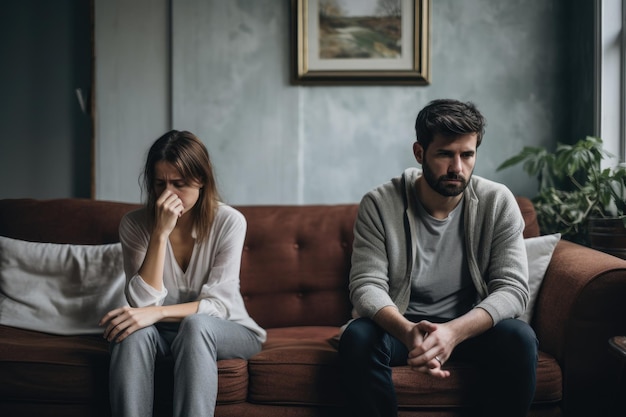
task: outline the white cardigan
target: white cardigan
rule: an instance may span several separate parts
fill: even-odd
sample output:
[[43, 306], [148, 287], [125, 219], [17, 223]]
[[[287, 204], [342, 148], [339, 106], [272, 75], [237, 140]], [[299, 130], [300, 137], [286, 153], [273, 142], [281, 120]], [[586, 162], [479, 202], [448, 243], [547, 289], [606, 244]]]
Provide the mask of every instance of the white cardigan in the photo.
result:
[[163, 290], [159, 291], [145, 282], [138, 273], [145, 257], [150, 237], [148, 226], [147, 208], [143, 208], [129, 213], [121, 221], [119, 232], [122, 245], [126, 278], [126, 296], [130, 305], [134, 307], [179, 304], [194, 301], [200, 301], [198, 313], [226, 319], [238, 323], [254, 332], [262, 343], [266, 338], [266, 333], [247, 313], [240, 291], [240, 270], [242, 250], [247, 226], [245, 218], [240, 212], [229, 206], [220, 203], [208, 239], [200, 243], [195, 243], [188, 268], [183, 272], [176, 260], [169, 239], [167, 243], [164, 265]]

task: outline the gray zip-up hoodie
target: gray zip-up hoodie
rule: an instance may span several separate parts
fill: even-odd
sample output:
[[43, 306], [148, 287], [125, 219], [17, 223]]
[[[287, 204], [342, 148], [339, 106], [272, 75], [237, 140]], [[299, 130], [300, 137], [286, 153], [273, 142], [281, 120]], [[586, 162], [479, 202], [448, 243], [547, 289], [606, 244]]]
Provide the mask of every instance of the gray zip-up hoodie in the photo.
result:
[[[406, 311], [410, 298], [412, 264], [420, 261], [416, 256], [415, 209], [414, 204], [415, 182], [422, 172], [416, 168], [408, 168], [402, 175], [366, 194], [361, 201], [354, 229], [354, 240], [349, 289], [355, 317], [372, 317], [383, 307], [396, 306], [403, 315]], [[526, 251], [523, 236], [524, 222], [518, 205], [511, 191], [504, 185], [473, 175], [464, 193], [465, 206], [464, 211], [465, 242], [470, 273], [478, 295], [476, 307], [482, 308], [490, 314], [495, 325], [503, 319], [517, 317], [524, 312], [529, 299], [528, 270]], [[441, 254], [446, 257], [455, 254]]]

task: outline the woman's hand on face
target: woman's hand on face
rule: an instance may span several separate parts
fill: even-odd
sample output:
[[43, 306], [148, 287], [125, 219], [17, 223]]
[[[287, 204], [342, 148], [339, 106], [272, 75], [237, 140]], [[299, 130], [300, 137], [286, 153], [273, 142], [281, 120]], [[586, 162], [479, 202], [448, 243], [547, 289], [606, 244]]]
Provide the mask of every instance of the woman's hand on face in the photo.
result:
[[129, 307], [122, 307], [109, 312], [99, 321], [99, 326], [106, 326], [102, 336], [110, 342], [114, 341], [119, 343], [127, 337], [136, 331], [149, 326], [163, 319], [161, 307], [150, 306], [148, 307], [135, 308]]
[[178, 220], [182, 215], [184, 211], [182, 200], [175, 194], [169, 190], [165, 190], [159, 197], [156, 202], [156, 214], [155, 212], [156, 222], [155, 227], [164, 233], [169, 236], [176, 225]]

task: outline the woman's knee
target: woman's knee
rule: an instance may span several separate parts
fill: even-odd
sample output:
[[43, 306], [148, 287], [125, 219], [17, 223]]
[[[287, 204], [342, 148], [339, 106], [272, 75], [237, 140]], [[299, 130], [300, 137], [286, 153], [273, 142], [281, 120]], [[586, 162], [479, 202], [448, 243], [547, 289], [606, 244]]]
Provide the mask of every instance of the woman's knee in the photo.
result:
[[120, 342], [114, 342], [113, 345], [121, 345], [125, 346], [134, 345], [156, 345], [159, 335], [158, 331], [155, 326], [149, 326], [144, 328], [137, 330], [132, 333]]
[[172, 345], [173, 349], [178, 352], [184, 349], [184, 346], [195, 346], [195, 349], [199, 349], [204, 345], [207, 351], [215, 358], [247, 358], [257, 353], [261, 348], [261, 344], [253, 333], [239, 324], [223, 319], [206, 315], [198, 314], [189, 316], [182, 321], [178, 334]]
[[158, 349], [158, 344], [159, 334], [157, 329], [153, 326], [149, 326], [138, 330], [130, 334], [130, 335], [120, 342], [111, 342], [110, 347], [112, 358], [125, 357], [148, 354], [150, 356], [154, 356]]
[[180, 334], [193, 335], [202, 334], [208, 332], [212, 329], [212, 322], [219, 319], [208, 315], [200, 314], [193, 314], [186, 317], [181, 321], [180, 326], [178, 332]]
[[181, 322], [174, 344], [183, 342], [191, 344], [208, 344], [214, 350], [216, 350], [217, 343], [219, 338], [215, 331], [219, 332], [220, 319], [218, 318], [203, 314], [194, 314], [184, 318]]

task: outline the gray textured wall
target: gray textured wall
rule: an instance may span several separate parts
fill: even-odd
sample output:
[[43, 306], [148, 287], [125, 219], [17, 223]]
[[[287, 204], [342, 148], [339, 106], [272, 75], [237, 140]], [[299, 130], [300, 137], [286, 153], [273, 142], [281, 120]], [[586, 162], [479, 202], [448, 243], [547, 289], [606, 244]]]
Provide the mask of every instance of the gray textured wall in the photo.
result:
[[[430, 86], [369, 86], [349, 87], [293, 86], [289, 84], [289, 2], [285, 0], [95, 0], [95, 198], [139, 202], [138, 177], [147, 148], [163, 131], [172, 128], [193, 130], [205, 141], [214, 160], [222, 193], [229, 204], [357, 202], [366, 191], [415, 164], [411, 154], [414, 120], [418, 110], [431, 99], [447, 96], [476, 102], [489, 121], [475, 173], [506, 183], [516, 194], [535, 195], [535, 184], [519, 168], [495, 173], [497, 164], [526, 145], [554, 145], [557, 140], [566, 140], [572, 134], [571, 112], [578, 84], [568, 52], [577, 49], [568, 33], [574, 5], [566, 0], [432, 0], [431, 31], [431, 56], [432, 82]], [[13, 102], [6, 98], [2, 114], [8, 121], [32, 122], [24, 136], [14, 135], [19, 130], [6, 130], [0, 141], [0, 175], [16, 178], [10, 191], [29, 197], [82, 196], [74, 188], [75, 178], [88, 176], [84, 168], [76, 172], [77, 161], [89, 161], [86, 148], [71, 137], [73, 123], [44, 125], [59, 107], [75, 105], [72, 62], [50, 59], [43, 74], [61, 72], [63, 100], [46, 85], [28, 99], [28, 106], [42, 105], [41, 118], [34, 120], [31, 108], [24, 107], [18, 117], [6, 116]], [[2, 69], [19, 75], [21, 81], [11, 91], [34, 91], [27, 61], [16, 70]], [[586, 114], [585, 105], [575, 107], [576, 115]], [[6, 185], [0, 188], [3, 198], [10, 194]], [[10, 142], [18, 136], [22, 143]], [[19, 37], [24, 45], [25, 31]]]
[[406, 86], [298, 87], [289, 85], [289, 11], [284, 0], [251, 1], [187, 0], [173, 2], [173, 66], [173, 126], [195, 131], [205, 140], [216, 164], [223, 195], [232, 203], [329, 203], [358, 201], [366, 191], [415, 164], [411, 151], [414, 120], [418, 110], [432, 98], [451, 97], [474, 101], [488, 118], [488, 128], [475, 173], [507, 183], [517, 194], [533, 195], [535, 184], [515, 169], [495, 173], [497, 165], [525, 145], [549, 145], [563, 133], [566, 107], [565, 96], [564, 12], [561, 1], [433, 0], [431, 17], [432, 83], [427, 87]]
[[95, 183], [95, 197], [99, 199], [123, 201], [139, 201], [138, 176], [149, 145], [160, 135], [170, 128], [170, 62], [169, 9], [167, 0], [96, 0], [94, 9], [95, 19], [94, 31], [95, 73], [95, 159], [94, 163]]

